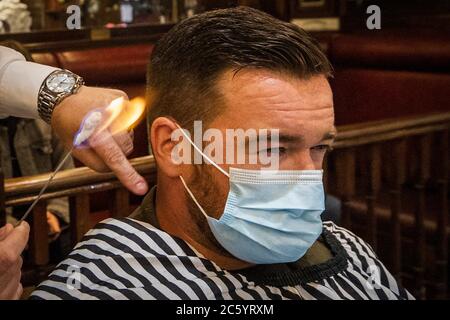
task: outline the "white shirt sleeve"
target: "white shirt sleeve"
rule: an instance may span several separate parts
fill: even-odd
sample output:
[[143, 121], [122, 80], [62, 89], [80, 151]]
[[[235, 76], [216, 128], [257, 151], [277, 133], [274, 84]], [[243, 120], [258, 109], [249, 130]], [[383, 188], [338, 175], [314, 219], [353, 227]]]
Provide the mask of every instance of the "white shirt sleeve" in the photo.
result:
[[13, 116], [25, 118], [39, 118], [37, 107], [38, 92], [43, 82], [47, 76], [57, 68], [52, 67], [26, 61], [24, 57], [18, 52], [9, 48], [0, 46], [0, 118], [4, 118], [9, 116]]

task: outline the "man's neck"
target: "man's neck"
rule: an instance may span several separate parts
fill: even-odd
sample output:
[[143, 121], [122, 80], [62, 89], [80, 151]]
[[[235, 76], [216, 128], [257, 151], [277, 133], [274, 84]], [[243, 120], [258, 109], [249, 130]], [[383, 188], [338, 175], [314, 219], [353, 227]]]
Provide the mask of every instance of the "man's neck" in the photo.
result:
[[[193, 219], [185, 205], [186, 201], [183, 197], [185, 196], [184, 189], [175, 190], [173, 185], [170, 192], [163, 192], [159, 190], [169, 190], [163, 187], [157, 187], [156, 194], [155, 207], [157, 219], [162, 230], [173, 236], [180, 238], [186, 242], [207, 259], [215, 263], [220, 267], [226, 270], [237, 270], [249, 267], [253, 265], [228, 255], [223, 254], [223, 249], [219, 248], [215, 243], [204, 236], [205, 233]], [[176, 194], [181, 196], [174, 196]]]

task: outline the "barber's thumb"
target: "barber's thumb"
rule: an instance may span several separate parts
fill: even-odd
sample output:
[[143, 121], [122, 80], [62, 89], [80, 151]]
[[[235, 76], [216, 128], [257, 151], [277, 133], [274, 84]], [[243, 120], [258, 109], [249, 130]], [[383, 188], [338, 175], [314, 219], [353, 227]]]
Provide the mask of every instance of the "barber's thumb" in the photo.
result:
[[29, 224], [25, 221], [21, 221], [19, 225], [16, 227], [14, 229], [15, 232], [18, 232], [23, 235], [23, 237], [28, 239], [30, 230], [30, 228]]

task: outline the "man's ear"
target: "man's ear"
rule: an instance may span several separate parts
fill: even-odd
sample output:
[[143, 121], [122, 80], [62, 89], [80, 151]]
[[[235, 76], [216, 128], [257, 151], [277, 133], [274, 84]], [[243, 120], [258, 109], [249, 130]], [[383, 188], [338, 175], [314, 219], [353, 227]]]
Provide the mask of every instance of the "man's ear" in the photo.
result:
[[172, 158], [172, 151], [178, 142], [171, 139], [173, 131], [178, 128], [173, 120], [165, 117], [158, 117], [152, 123], [149, 134], [152, 147], [153, 155], [158, 165], [158, 170], [160, 170], [167, 176], [173, 178], [180, 176], [182, 172], [182, 166]]

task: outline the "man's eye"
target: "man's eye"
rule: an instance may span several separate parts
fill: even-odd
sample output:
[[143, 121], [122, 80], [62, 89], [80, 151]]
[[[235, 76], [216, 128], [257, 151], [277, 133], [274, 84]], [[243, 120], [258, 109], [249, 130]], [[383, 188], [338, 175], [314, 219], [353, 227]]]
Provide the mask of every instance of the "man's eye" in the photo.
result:
[[331, 151], [332, 149], [332, 147], [331, 146], [326, 144], [321, 144], [323, 145], [319, 145], [312, 147], [313, 150], [320, 151]]
[[286, 153], [286, 148], [282, 147], [272, 147], [274, 148], [269, 148], [262, 151], [268, 155], [275, 154], [277, 154], [282, 155]]

